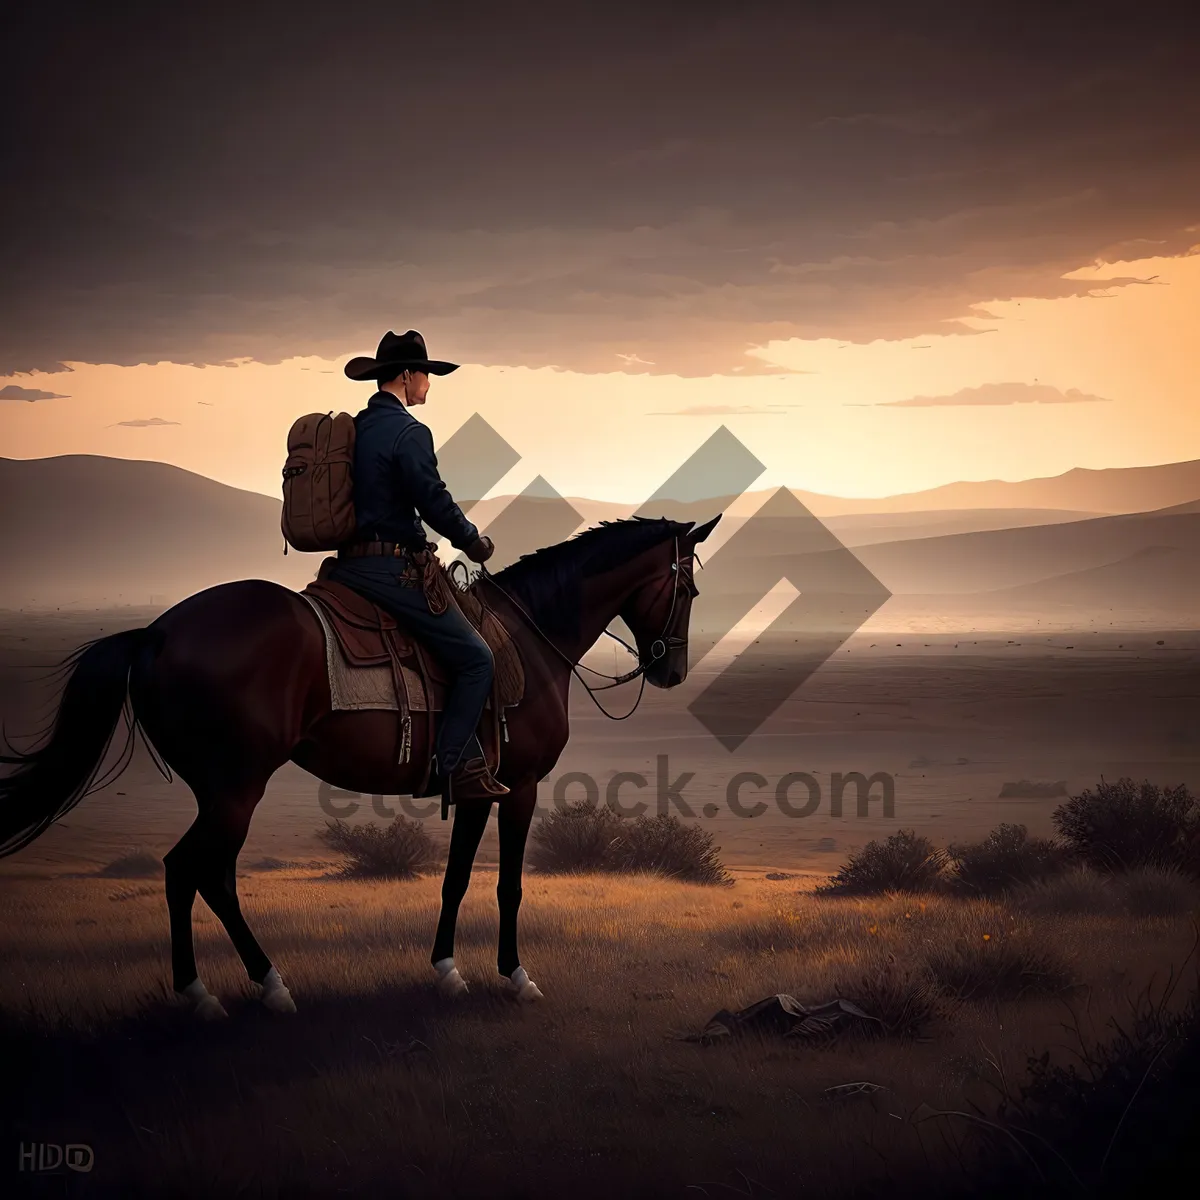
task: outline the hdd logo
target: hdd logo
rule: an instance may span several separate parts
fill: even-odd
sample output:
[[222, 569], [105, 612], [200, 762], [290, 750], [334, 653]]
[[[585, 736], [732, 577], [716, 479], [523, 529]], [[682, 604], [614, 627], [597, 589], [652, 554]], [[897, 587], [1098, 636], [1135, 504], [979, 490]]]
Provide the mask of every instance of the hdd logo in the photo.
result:
[[[783, 582], [795, 593], [781, 613], [687, 706], [691, 714], [731, 752], [737, 749], [884, 604], [891, 592], [788, 489], [780, 487], [704, 564], [696, 579], [702, 592], [692, 609], [690, 634], [691, 666], [698, 664]], [[636, 515], [703, 522], [725, 509], [763, 473], [765, 466], [723, 425], [709, 438], [638, 508]], [[466, 512], [519, 461], [520, 456], [476, 413], [438, 450], [444, 480]], [[540, 475], [486, 527], [508, 560], [566, 538], [580, 526], [583, 517]]]

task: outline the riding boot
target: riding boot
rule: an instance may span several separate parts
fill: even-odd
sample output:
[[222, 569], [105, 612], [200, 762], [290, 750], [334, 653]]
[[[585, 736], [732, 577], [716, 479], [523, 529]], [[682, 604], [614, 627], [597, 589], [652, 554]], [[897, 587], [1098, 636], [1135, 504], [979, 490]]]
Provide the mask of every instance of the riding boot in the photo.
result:
[[476, 757], [460, 763], [450, 774], [447, 801], [451, 804], [461, 801], [482, 800], [493, 800], [510, 793], [509, 789], [495, 778], [488, 769], [484, 758]]

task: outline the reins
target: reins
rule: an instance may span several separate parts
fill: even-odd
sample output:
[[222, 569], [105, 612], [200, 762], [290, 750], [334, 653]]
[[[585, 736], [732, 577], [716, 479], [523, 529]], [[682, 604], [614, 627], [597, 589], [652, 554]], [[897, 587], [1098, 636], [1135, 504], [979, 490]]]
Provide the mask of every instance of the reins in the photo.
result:
[[[680, 571], [679, 539], [677, 534], [674, 539], [675, 557], [671, 566], [672, 578], [672, 595], [670, 608], [661, 634], [651, 645], [651, 656], [648, 662], [643, 659], [639, 651], [606, 628], [602, 632], [616, 641], [638, 659], [638, 667], [621, 675], [614, 676], [574, 662], [560, 649], [527, 611], [484, 565], [480, 564], [479, 575], [499, 591], [524, 619], [531, 629], [566, 663], [601, 713], [611, 720], [623, 720], [633, 715], [640, 704], [644, 692], [646, 668], [665, 656], [672, 649], [687, 645], [687, 639], [669, 634], [677, 605]], [[595, 693], [622, 685], [641, 675], [638, 695], [629, 711], [621, 715], [611, 714], [596, 698]], [[578, 673], [581, 666], [586, 670], [612, 682], [594, 688]]]

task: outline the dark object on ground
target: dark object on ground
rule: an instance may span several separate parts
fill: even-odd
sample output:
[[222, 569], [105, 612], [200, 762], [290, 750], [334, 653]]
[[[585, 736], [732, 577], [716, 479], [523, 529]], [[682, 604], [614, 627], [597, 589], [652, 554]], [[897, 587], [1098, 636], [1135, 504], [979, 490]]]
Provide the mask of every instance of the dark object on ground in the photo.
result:
[[777, 994], [761, 1000], [737, 1012], [722, 1010], [715, 1014], [700, 1033], [685, 1036], [682, 1040], [707, 1044], [741, 1034], [756, 1033], [809, 1039], [828, 1040], [846, 1033], [882, 1033], [882, 1023], [849, 1001], [840, 998], [813, 1006], [805, 1006], [789, 994]]
[[945, 851], [911, 830], [902, 830], [882, 841], [871, 841], [859, 851], [827, 882], [816, 889], [818, 893], [850, 895], [881, 894], [892, 891], [916, 892], [930, 890], [938, 883], [948, 859]]
[[765, 880], [780, 881], [792, 879], [796, 877], [794, 873], [778, 872], [771, 872], [764, 875]]

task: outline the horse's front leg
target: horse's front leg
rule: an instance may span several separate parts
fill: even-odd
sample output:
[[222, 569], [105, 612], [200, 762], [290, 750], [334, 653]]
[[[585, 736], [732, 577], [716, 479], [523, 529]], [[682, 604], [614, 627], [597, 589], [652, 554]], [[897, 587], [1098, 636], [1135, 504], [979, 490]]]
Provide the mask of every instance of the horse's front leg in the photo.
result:
[[520, 963], [517, 945], [517, 923], [522, 894], [522, 869], [527, 837], [537, 800], [537, 781], [528, 781], [516, 787], [499, 802], [499, 867], [497, 889], [499, 918], [498, 968], [510, 992], [523, 1001], [539, 1000], [543, 995]]
[[446, 997], [457, 998], [469, 990], [453, 961], [456, 924], [460, 906], [469, 885], [473, 863], [490, 814], [491, 802], [472, 801], [456, 803], [446, 870], [442, 888], [442, 903], [431, 960], [438, 977], [438, 988]]

